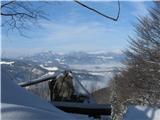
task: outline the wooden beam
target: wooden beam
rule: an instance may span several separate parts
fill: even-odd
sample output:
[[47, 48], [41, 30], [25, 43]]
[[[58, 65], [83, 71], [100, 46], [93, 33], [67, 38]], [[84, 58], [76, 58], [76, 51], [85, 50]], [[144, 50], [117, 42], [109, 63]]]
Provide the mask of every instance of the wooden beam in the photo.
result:
[[111, 105], [107, 104], [109, 105], [103, 104], [97, 104], [93, 103], [95, 104], [89, 103], [81, 103], [65, 102], [51, 102], [51, 104], [52, 104], [61, 110], [65, 112], [71, 113], [80, 114], [91, 116], [95, 118], [99, 118], [103, 115], [107, 115], [107, 116], [111, 115]]
[[20, 87], [25, 87], [37, 84], [38, 83], [44, 82], [52, 79], [56, 79], [56, 75], [49, 75], [51, 76], [43, 77], [33, 80], [19, 83], [18, 85], [22, 86]]

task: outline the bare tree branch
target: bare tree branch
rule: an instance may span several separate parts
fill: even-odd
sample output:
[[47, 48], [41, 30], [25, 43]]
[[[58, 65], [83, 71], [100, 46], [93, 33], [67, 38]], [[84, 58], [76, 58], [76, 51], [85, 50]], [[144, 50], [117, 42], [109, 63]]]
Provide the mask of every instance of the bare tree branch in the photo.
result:
[[29, 1], [13, 1], [15, 0], [8, 2], [2, 2], [3, 4], [1, 6], [1, 15], [3, 20], [1, 25], [7, 29], [7, 31], [8, 33], [11, 29], [12, 31], [14, 30], [18, 31], [21, 36], [26, 37], [24, 33], [23, 35], [24, 30], [29, 29], [31, 28], [32, 24], [37, 25], [38, 25], [38, 20], [42, 19], [47, 20], [49, 20], [47, 15], [44, 13], [43, 8], [44, 8], [42, 4], [40, 5], [42, 6], [37, 6], [35, 7], [34, 3]]
[[15, 2], [16, 1], [12, 1], [5, 3], [1, 5], [1, 9], [2, 8], [10, 4]]
[[27, 16], [31, 18], [35, 18], [36, 17], [25, 13], [17, 13], [19, 12], [13, 13], [2, 13], [1, 11], [1, 15], [6, 16], [13, 16], [22, 15], [23, 17], [23, 15]]
[[105, 14], [102, 13], [95, 9], [84, 4], [79, 1], [75, 0], [75, 2], [84, 7], [102, 16], [108, 19], [110, 19], [114, 21], [118, 21], [118, 19], [120, 15], [120, 1], [118, 0], [118, 13], [116, 18], [114, 18]]

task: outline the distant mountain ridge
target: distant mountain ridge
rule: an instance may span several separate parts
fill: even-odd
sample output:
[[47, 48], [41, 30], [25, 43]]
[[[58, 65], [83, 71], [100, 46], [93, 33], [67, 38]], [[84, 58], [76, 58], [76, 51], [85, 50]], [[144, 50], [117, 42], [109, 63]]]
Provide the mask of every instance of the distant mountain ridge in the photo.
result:
[[[17, 82], [19, 82], [31, 80], [35, 79], [44, 75], [53, 74], [54, 74], [54, 70], [58, 70], [60, 72], [64, 71], [65, 69], [69, 69], [73, 70], [74, 78], [78, 80], [90, 91], [98, 89], [106, 87], [107, 83], [107, 81], [111, 78], [114, 73], [112, 72], [104, 72], [100, 73], [95, 71], [114, 71], [117, 67], [121, 67], [122, 65], [121, 63], [125, 56], [121, 53], [109, 52], [108, 53], [102, 52], [91, 53], [83, 52], [74, 52], [66, 54], [61, 54], [50, 52], [42, 52], [44, 53], [39, 53], [31, 56], [21, 57], [20, 57], [16, 59], [2, 59], [1, 62], [1, 70], [2, 74], [10, 75], [10, 79], [12, 79]], [[6, 78], [1, 78], [4, 79]]]
[[34, 61], [34, 62], [38, 61], [39, 62], [46, 62], [50, 63], [48, 62], [55, 64], [60, 64], [58, 65], [62, 64], [64, 67], [64, 65], [77, 64], [104, 64], [108, 63], [107, 64], [114, 61], [116, 62], [120, 62], [124, 59], [124, 55], [123, 53], [111, 52], [105, 52], [107, 53], [103, 52], [99, 53], [94, 52], [96, 53], [80, 52], [73, 52], [66, 54], [62, 54], [54, 53], [50, 51], [49, 52], [45, 52], [36, 54], [32, 56], [24, 57], [22, 58], [21, 56], [21, 59], [30, 60]]
[[[17, 82], [27, 81], [28, 80], [34, 79], [43, 75], [47, 73], [48, 71], [45, 69], [41, 67], [36, 63], [32, 61], [27, 60], [23, 60], [22, 62], [22, 60], [10, 59], [2, 59], [1, 62], [1, 74], [3, 74], [3, 76], [10, 76], [6, 78], [8, 78], [13, 80]], [[6, 79], [4, 78], [2, 77], [2, 79]]]

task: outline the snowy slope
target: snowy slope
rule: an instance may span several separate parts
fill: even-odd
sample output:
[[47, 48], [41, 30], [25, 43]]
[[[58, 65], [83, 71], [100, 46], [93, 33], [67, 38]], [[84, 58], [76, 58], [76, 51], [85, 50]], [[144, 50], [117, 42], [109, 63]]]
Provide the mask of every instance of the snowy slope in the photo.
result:
[[[1, 67], [1, 73], [4, 74], [8, 75], [9, 80], [11, 79], [17, 82], [17, 83], [20, 82], [29, 81], [27, 80], [35, 79], [49, 72], [45, 69], [41, 67], [35, 63], [31, 61], [20, 60], [10, 59], [2, 59], [2, 61], [0, 61]], [[2, 79], [4, 79], [3, 76]]]
[[[2, 119], [5, 120], [45, 120], [68, 120], [76, 120], [79, 118], [74, 118], [74, 117], [58, 109], [46, 102], [42, 100], [38, 97], [33, 95], [17, 85], [11, 80], [6, 79], [2, 79], [1, 82], [1, 101], [2, 109], [1, 107]], [[7, 75], [2, 74], [3, 77], [7, 77]]]
[[146, 106], [129, 106], [128, 110], [125, 116], [124, 115], [124, 120], [160, 120], [160, 108], [156, 108], [155, 106], [155, 108]]

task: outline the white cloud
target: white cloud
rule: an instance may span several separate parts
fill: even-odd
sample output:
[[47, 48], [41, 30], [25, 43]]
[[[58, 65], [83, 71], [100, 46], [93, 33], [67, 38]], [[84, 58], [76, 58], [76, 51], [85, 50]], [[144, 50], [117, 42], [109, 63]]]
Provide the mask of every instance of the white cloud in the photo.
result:
[[43, 28], [44, 27], [50, 31], [46, 37], [49, 40], [57, 41], [57, 40], [61, 42], [76, 42], [81, 40], [81, 42], [86, 41], [86, 42], [91, 40], [96, 39], [94, 40], [102, 39], [106, 38], [107, 34], [110, 34], [110, 32], [113, 32], [117, 29], [108, 28], [108, 27], [96, 22], [85, 22], [87, 23], [73, 24], [65, 24], [53, 23], [43, 24]]
[[[30, 43], [32, 42], [27, 43], [24, 48], [20, 46], [20, 47], [13, 48], [10, 44], [12, 43], [7, 43], [5, 41], [5, 45], [8, 44], [10, 45], [10, 47], [4, 48], [3, 46], [3, 56], [10, 56], [12, 57], [22, 55], [29, 55], [43, 51], [54, 50], [60, 52], [67, 52], [75, 50], [80, 51], [95, 51], [98, 49], [103, 50], [106, 42], [106, 41], [110, 42], [109, 37], [108, 37], [116, 31], [116, 29], [109, 28], [109, 27], [97, 22], [88, 22], [76, 24], [72, 22], [73, 23], [60, 23], [54, 21], [50, 22], [45, 22], [41, 23], [41, 26], [43, 29], [44, 30], [40, 37], [36, 38], [32, 38], [34, 39], [29, 41], [33, 41], [33, 44]], [[24, 44], [24, 40], [19, 42], [23, 42]], [[32, 46], [32, 50], [31, 48]]]
[[144, 16], [148, 13], [147, 8], [145, 5], [144, 1], [138, 1], [134, 2], [131, 2], [131, 5], [132, 3], [135, 10], [131, 13], [131, 14], [137, 17], [138, 16]]

